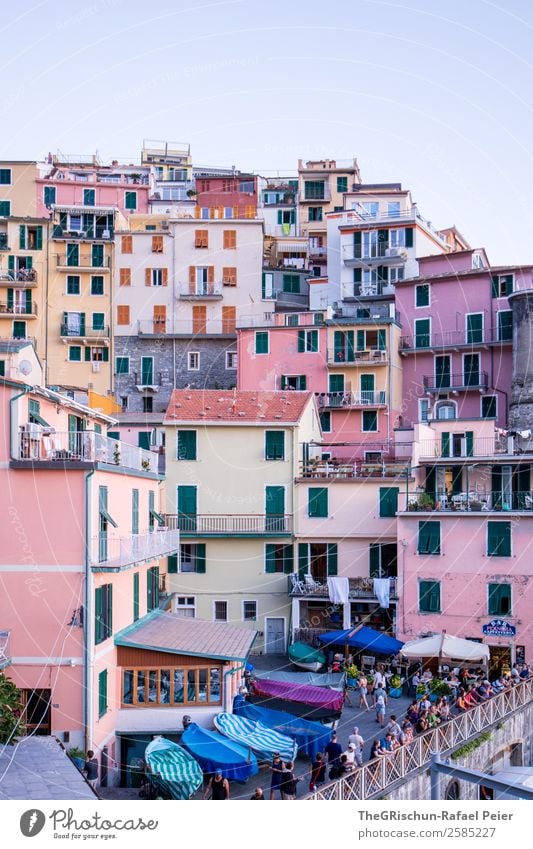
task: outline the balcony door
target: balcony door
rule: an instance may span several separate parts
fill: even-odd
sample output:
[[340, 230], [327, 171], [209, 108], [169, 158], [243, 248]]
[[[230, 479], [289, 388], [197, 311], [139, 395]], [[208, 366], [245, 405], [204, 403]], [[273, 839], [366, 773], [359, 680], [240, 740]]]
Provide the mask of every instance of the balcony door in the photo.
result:
[[360, 384], [361, 404], [374, 404], [375, 384], [375, 374], [361, 374], [360, 379]]
[[437, 356], [435, 359], [435, 387], [439, 389], [449, 388], [451, 385], [451, 377], [450, 356]]
[[480, 355], [476, 353], [474, 354], [464, 354], [464, 386], [480, 386]]
[[47, 736], [51, 734], [51, 701], [52, 697], [50, 689], [22, 689], [21, 693], [25, 728], [28, 735], [36, 735]]
[[179, 530], [186, 532], [195, 532], [197, 529], [197, 486], [180, 486], [177, 487], [177, 506]]
[[267, 486], [265, 492], [265, 530], [272, 532], [284, 532], [285, 496], [285, 488], [282, 486]]

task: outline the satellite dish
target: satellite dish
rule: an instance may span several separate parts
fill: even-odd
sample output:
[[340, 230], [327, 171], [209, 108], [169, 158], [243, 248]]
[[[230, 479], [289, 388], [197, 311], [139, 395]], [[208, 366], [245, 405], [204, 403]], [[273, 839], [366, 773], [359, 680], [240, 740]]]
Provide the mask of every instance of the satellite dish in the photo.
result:
[[20, 373], [26, 376], [30, 374], [32, 370], [32, 365], [30, 361], [26, 360], [22, 360], [19, 365], [19, 369]]

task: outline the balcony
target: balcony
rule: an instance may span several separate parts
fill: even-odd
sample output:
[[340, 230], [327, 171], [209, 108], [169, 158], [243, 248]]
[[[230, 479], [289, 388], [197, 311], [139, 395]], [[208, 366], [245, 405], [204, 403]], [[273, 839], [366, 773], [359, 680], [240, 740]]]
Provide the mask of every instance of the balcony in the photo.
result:
[[178, 295], [181, 300], [195, 301], [202, 300], [220, 300], [223, 296], [223, 286], [222, 282], [210, 283], [204, 282], [184, 283], [182, 282], [178, 284]]
[[90, 544], [90, 564], [93, 571], [118, 571], [136, 564], [156, 559], [170, 555], [179, 550], [180, 540], [179, 531], [163, 528], [139, 534], [132, 534], [125, 537], [111, 537], [104, 533], [92, 538]]
[[459, 492], [451, 494], [440, 492], [436, 493], [433, 507], [428, 508], [427, 499], [422, 500], [423, 497], [418, 495], [409, 499], [406, 512], [472, 512], [479, 513], [495, 512], [499, 513], [506, 512], [533, 512], [533, 491], [498, 493], [484, 491], [471, 490], [467, 492]]
[[495, 433], [492, 437], [474, 437], [467, 439], [466, 433], [450, 433], [448, 440], [444, 442], [435, 440], [421, 440], [418, 444], [420, 461], [437, 460], [469, 459], [481, 457], [490, 458], [496, 455], [504, 455], [511, 453], [508, 438]]
[[[52, 233], [52, 239], [72, 241], [77, 240], [94, 241], [92, 240], [103, 241], [112, 241], [114, 238], [114, 228], [111, 226], [98, 226], [81, 231], [74, 231], [66, 229], [59, 225], [54, 225]], [[80, 206], [78, 211], [83, 212], [84, 207]]]
[[463, 347], [482, 346], [494, 344], [512, 344], [512, 327], [488, 328], [468, 333], [465, 329], [432, 333], [422, 333], [400, 337], [400, 350], [403, 355], [413, 351], [425, 350], [430, 351], [437, 349], [459, 349]]
[[358, 393], [350, 391], [315, 393], [319, 407], [330, 408], [346, 408], [386, 406], [386, 391], [379, 391], [362, 391]]
[[431, 392], [452, 391], [486, 390], [488, 386], [488, 376], [487, 372], [472, 371], [463, 373], [436, 375], [427, 375], [423, 377], [423, 385], [427, 393]]
[[327, 349], [327, 363], [331, 366], [340, 366], [348, 364], [359, 365], [359, 364], [368, 365], [378, 365], [387, 364], [389, 359], [387, 350], [378, 349], [364, 350], [357, 351], [349, 348], [343, 349]]
[[327, 258], [327, 246], [314, 246], [311, 244], [309, 244], [308, 253], [309, 258]]
[[292, 515], [241, 515], [229, 514], [219, 515], [211, 514], [207, 515], [193, 514], [189, 515], [167, 514], [165, 520], [167, 527], [181, 531], [182, 537], [202, 537], [206, 536], [217, 537], [235, 536], [241, 538], [261, 536], [281, 537], [292, 535], [293, 519]]
[[342, 300], [349, 302], [359, 302], [363, 299], [367, 298], [388, 297], [394, 295], [395, 289], [394, 283], [389, 283], [388, 280], [377, 279], [371, 281], [343, 283], [341, 286]]
[[70, 256], [66, 254], [61, 255], [59, 253], [56, 257], [56, 267], [60, 270], [70, 272], [89, 269], [102, 273], [109, 273], [110, 269], [110, 257], [97, 258], [92, 256], [92, 254], [83, 254], [76, 256]]
[[[327, 583], [324, 579], [296, 580], [297, 575], [288, 575], [288, 593], [290, 597], [324, 598], [329, 599], [329, 593]], [[375, 600], [373, 581], [373, 577], [358, 577], [354, 578], [349, 578], [349, 598], [354, 600], [364, 598]], [[391, 598], [398, 599], [397, 580], [395, 576], [390, 578], [390, 594]]]
[[145, 337], [149, 338], [166, 336], [171, 337], [212, 336], [216, 337], [225, 336], [234, 337], [236, 333], [235, 324], [228, 320], [224, 321], [222, 318], [208, 319], [204, 321], [194, 321], [190, 319], [173, 319], [155, 318], [153, 319], [142, 319], [137, 322], [138, 333], [139, 337]]
[[0, 270], [0, 286], [5, 286], [17, 288], [34, 288], [37, 286], [38, 278], [36, 269], [30, 268], [31, 269], [8, 270]]
[[374, 263], [381, 265], [399, 265], [407, 259], [407, 249], [402, 246], [391, 246], [386, 242], [377, 242], [366, 246], [363, 244], [357, 248], [353, 245], [342, 245], [342, 257], [346, 266], [353, 267], [372, 265]]
[[46, 464], [47, 468], [60, 467], [64, 463], [87, 464], [92, 465], [102, 463], [125, 469], [158, 473], [158, 454], [109, 438], [93, 431], [56, 432], [46, 424], [27, 423], [21, 427], [17, 439], [17, 443], [12, 455], [14, 464], [24, 466], [31, 464]]
[[[331, 199], [331, 190], [328, 181], [324, 181], [322, 186], [311, 189], [308, 185], [308, 181], [304, 179], [303, 190], [299, 197], [300, 203], [312, 203], [329, 202]], [[320, 183], [323, 181], [317, 179], [309, 181], [315, 183]]]
[[11, 664], [11, 660], [10, 647], [9, 648], [10, 638], [10, 630], [2, 630], [0, 633], [0, 670]]
[[405, 461], [391, 462], [363, 463], [353, 460], [349, 461], [323, 461], [319, 459], [300, 464], [300, 478], [318, 478], [334, 480], [342, 479], [363, 478], [405, 477], [409, 469]]
[[84, 323], [79, 323], [78, 326], [62, 322], [60, 326], [60, 335], [64, 340], [69, 339], [80, 339], [89, 341], [97, 341], [101, 342], [108, 339], [110, 334], [110, 330], [109, 326], [105, 325], [100, 328], [87, 328]]
[[13, 303], [0, 303], [0, 318], [13, 318], [13, 316], [23, 316], [26, 318], [37, 318], [37, 303], [33, 301], [30, 303], [19, 303], [21, 304]]
[[0, 251], [9, 251], [10, 247], [8, 243], [8, 234], [4, 232], [0, 232]]

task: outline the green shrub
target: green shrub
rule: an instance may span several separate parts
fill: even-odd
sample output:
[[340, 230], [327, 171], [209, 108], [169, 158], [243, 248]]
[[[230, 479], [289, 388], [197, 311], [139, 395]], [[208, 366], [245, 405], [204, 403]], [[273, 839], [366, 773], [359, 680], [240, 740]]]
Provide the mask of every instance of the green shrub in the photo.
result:
[[22, 709], [21, 692], [3, 672], [0, 672], [0, 744], [13, 744], [18, 736], [23, 736], [25, 732], [25, 728], [22, 718]]

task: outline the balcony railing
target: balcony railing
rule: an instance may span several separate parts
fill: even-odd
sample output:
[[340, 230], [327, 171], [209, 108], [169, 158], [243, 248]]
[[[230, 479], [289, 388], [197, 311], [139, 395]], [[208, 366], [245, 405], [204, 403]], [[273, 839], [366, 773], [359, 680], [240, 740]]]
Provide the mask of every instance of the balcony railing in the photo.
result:
[[10, 270], [0, 270], [0, 285], [23, 283], [30, 285], [37, 283], [37, 270], [32, 268], [28, 269]]
[[0, 669], [4, 668], [11, 663], [11, 657], [9, 644], [10, 640], [10, 630], [2, 630], [0, 633]]
[[201, 300], [220, 299], [223, 295], [223, 282], [203, 283], [198, 282], [190, 283], [179, 282], [178, 289], [179, 298], [183, 300]]
[[[400, 314], [395, 308], [393, 304], [387, 303], [380, 303], [370, 304], [360, 305], [362, 306], [342, 304], [334, 310], [334, 318], [348, 318], [358, 322], [364, 321], [373, 322], [376, 320], [391, 319], [401, 324], [400, 318]], [[352, 294], [350, 297], [359, 297]]]
[[275, 536], [292, 534], [293, 518], [290, 514], [243, 515], [227, 514], [221, 515], [191, 514], [187, 515], [167, 514], [165, 518], [167, 527], [178, 530], [183, 534], [198, 536], [219, 536], [232, 535], [243, 536], [270, 535]]
[[342, 246], [342, 258], [347, 265], [351, 265], [366, 264], [375, 260], [379, 260], [383, 264], [399, 264], [407, 258], [407, 248], [403, 246], [392, 246], [387, 242], [376, 242], [368, 245], [363, 244], [356, 247], [352, 244], [346, 244]]
[[417, 219], [424, 220], [419, 214], [415, 204], [406, 209], [398, 211], [378, 210], [374, 213], [367, 211], [361, 205], [360, 209], [347, 210], [342, 213], [342, 223], [351, 225], [359, 223], [371, 223], [390, 222], [391, 224], [398, 222], [414, 221]]
[[318, 258], [327, 256], [327, 247], [322, 245], [320, 246], [313, 246], [311, 242], [309, 245], [308, 252], [309, 257], [318, 257]]
[[27, 316], [37, 316], [37, 303], [33, 301], [30, 303], [23, 303], [19, 304], [15, 303], [0, 303], [0, 316], [6, 316], [20, 315]]
[[220, 319], [207, 319], [204, 321], [196, 321], [184, 319], [142, 319], [137, 322], [139, 336], [193, 336], [216, 335], [235, 335], [235, 325], [232, 321]]
[[91, 567], [95, 570], [102, 569], [117, 569], [129, 566], [134, 563], [142, 562], [173, 554], [179, 549], [180, 541], [179, 531], [165, 528], [138, 534], [132, 534], [125, 537], [113, 537], [103, 534], [92, 538], [90, 552]]
[[450, 433], [449, 440], [444, 443], [437, 440], [420, 440], [419, 445], [419, 455], [420, 459], [434, 458], [439, 459], [452, 459], [479, 457], [490, 457], [496, 454], [505, 454], [510, 453], [507, 437], [496, 434], [492, 436], [467, 438], [465, 433]]
[[[300, 202], [311, 203], [317, 203], [321, 201], [327, 201], [331, 200], [331, 190], [328, 181], [324, 181], [323, 187], [319, 189], [312, 188], [307, 186], [308, 179], [304, 180], [303, 191], [300, 195]], [[319, 179], [315, 180], [309, 178], [309, 182], [321, 182]]]
[[319, 407], [340, 407], [379, 406], [386, 405], [386, 391], [362, 391], [358, 393], [349, 391], [337, 392], [315, 393]]
[[54, 432], [53, 428], [31, 423], [22, 426], [18, 439], [16, 459], [29, 462], [48, 462], [53, 465], [62, 462], [104, 463], [134, 470], [158, 472], [158, 454], [107, 437], [93, 431]]
[[344, 283], [341, 288], [342, 292], [342, 299], [346, 301], [358, 301], [363, 298], [374, 298], [380, 296], [384, 296], [393, 295], [395, 291], [395, 287], [393, 283], [382, 279], [355, 283]]
[[106, 325], [99, 328], [92, 328], [88, 327], [84, 324], [79, 324], [79, 326], [73, 326], [63, 322], [60, 326], [60, 337], [77, 338], [94, 338], [101, 339], [108, 338], [110, 330], [108, 325]]
[[435, 492], [433, 506], [428, 506], [427, 496], [416, 495], [408, 501], [407, 512], [427, 511], [448, 512], [533, 512], [533, 491], [529, 491], [506, 493], [496, 493], [472, 490], [468, 492], [461, 492], [450, 494], [446, 492]]
[[[308, 576], [303, 579], [298, 578], [296, 574], [288, 575], [288, 588], [289, 596], [294, 597], [329, 597], [328, 585], [326, 579], [318, 580]], [[349, 595], [350, 599], [362, 598], [375, 598], [373, 577], [357, 577], [355, 578], [349, 578]], [[390, 577], [390, 595], [393, 599], [398, 597], [397, 588], [397, 577]]]
[[367, 463], [353, 460], [344, 462], [340, 461], [334, 462], [328, 461], [311, 461], [300, 464], [300, 477], [307, 478], [346, 479], [353, 478], [382, 477], [405, 477], [409, 467], [405, 461]]
[[356, 364], [363, 363], [376, 365], [379, 364], [386, 364], [388, 361], [388, 350], [374, 348], [363, 350], [355, 350], [347, 347], [338, 349], [327, 349], [327, 361], [329, 365], [342, 365], [348, 363], [352, 363]]
[[[64, 239], [69, 241], [80, 240], [87, 240], [110, 241], [114, 240], [114, 227], [110, 226], [98, 226], [79, 231], [72, 231], [59, 225], [54, 225], [52, 233], [52, 239]], [[81, 214], [83, 211], [83, 207], [79, 206]]]
[[8, 237], [7, 233], [0, 233], [0, 251], [10, 250], [10, 247], [8, 243]]
[[363, 800], [377, 797], [382, 798], [392, 786], [406, 781], [416, 770], [428, 769], [433, 753], [447, 753], [478, 737], [483, 732], [500, 725], [516, 711], [530, 704], [533, 697], [533, 679], [530, 678], [430, 730], [416, 736], [411, 743], [401, 746], [392, 754], [369, 761], [346, 777], [330, 783], [307, 795], [306, 800]]
[[89, 268], [108, 272], [110, 266], [110, 257], [103, 257], [101, 260], [92, 256], [91, 254], [83, 254], [73, 257], [66, 254], [61, 255], [59, 253], [56, 257], [56, 264], [58, 268], [74, 269], [75, 268]]
[[425, 391], [445, 391], [448, 389], [458, 390], [481, 389], [486, 389], [488, 385], [488, 376], [487, 372], [473, 371], [460, 373], [436, 375], [427, 375], [423, 377], [423, 383]]
[[454, 330], [431, 333], [420, 333], [400, 337], [400, 349], [405, 352], [412, 350], [455, 347], [460, 346], [469, 346], [500, 342], [512, 343], [512, 327], [494, 328], [487, 327], [476, 331]]

